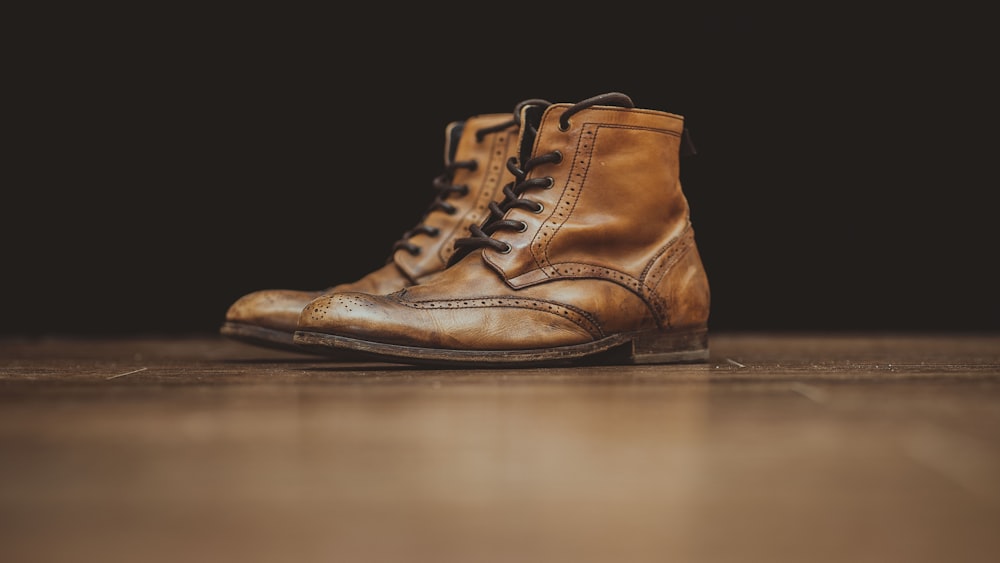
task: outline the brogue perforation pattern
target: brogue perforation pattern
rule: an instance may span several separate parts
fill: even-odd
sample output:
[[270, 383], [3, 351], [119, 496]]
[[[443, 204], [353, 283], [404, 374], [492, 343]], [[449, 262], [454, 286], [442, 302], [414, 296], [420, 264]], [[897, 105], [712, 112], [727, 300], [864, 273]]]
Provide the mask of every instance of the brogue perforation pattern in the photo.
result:
[[639, 279], [633, 277], [623, 272], [604, 267], [580, 263], [562, 263], [554, 266], [554, 270], [560, 278], [579, 278], [602, 279], [616, 283], [630, 290], [643, 300], [652, 311], [657, 323], [662, 326], [665, 321], [666, 308], [663, 300], [658, 298], [652, 288]]
[[658, 322], [662, 326], [669, 327], [669, 303], [655, 289], [663, 278], [684, 254], [694, 245], [693, 231], [689, 223], [679, 236], [673, 239], [661, 248], [642, 274], [643, 287], [647, 294], [647, 301], [651, 303]]
[[550, 242], [561, 227], [569, 218], [578, 201], [591, 159], [596, 133], [599, 125], [585, 124], [578, 140], [574, 158], [558, 203], [548, 217], [540, 227], [531, 246], [533, 256], [537, 265], [542, 269], [545, 274], [551, 277], [558, 275], [547, 256], [547, 249]]
[[569, 219], [582, 193], [596, 143], [597, 134], [603, 128], [643, 130], [656, 132], [680, 138], [678, 132], [666, 129], [639, 127], [623, 125], [586, 123], [582, 127], [574, 158], [558, 203], [540, 227], [531, 246], [532, 254], [536, 264], [547, 277], [584, 278], [606, 279], [627, 288], [635, 293], [646, 302], [660, 327], [669, 325], [668, 302], [653, 289], [689, 245], [693, 243], [689, 227], [681, 237], [666, 244], [658, 253], [638, 279], [626, 273], [610, 268], [581, 263], [562, 263], [554, 264], [548, 256], [548, 247], [564, 223]]
[[328, 316], [329, 312], [336, 305], [348, 311], [352, 311], [363, 308], [368, 308], [372, 307], [371, 302], [365, 299], [360, 299], [351, 294], [333, 294], [325, 298], [317, 299], [310, 303], [307, 310], [310, 319], [314, 321], [320, 321]]
[[460, 309], [483, 308], [497, 308], [502, 307], [534, 310], [556, 315], [568, 320], [590, 333], [595, 338], [604, 338], [604, 332], [595, 318], [584, 310], [564, 304], [543, 300], [522, 298], [500, 297], [480, 297], [467, 299], [420, 301], [408, 301], [397, 299], [398, 304], [416, 309]]
[[553, 270], [558, 277], [567, 278], [590, 278], [605, 279], [616, 283], [627, 288], [636, 293], [642, 293], [641, 282], [637, 279], [623, 272], [600, 266], [582, 263], [561, 263], [553, 266]]
[[516, 139], [516, 135], [507, 132], [489, 136], [492, 140], [487, 155], [486, 173], [480, 184], [473, 207], [457, 224], [446, 244], [442, 244], [438, 251], [440, 259], [446, 263], [455, 250], [455, 240], [466, 233], [471, 225], [477, 224], [488, 215], [488, 204], [496, 199], [503, 183], [503, 176], [506, 171], [505, 164], [508, 152], [512, 149], [507, 144]]
[[[675, 131], [665, 129], [606, 124], [596, 124], [588, 123], [583, 125], [572, 165], [559, 201], [544, 223], [540, 227], [531, 246], [534, 261], [547, 277], [556, 277], [560, 275], [548, 257], [548, 246], [564, 223], [568, 220], [582, 193], [596, 143], [597, 135], [602, 128], [640, 130], [657, 132], [679, 138], [680, 134]], [[606, 269], [609, 273], [615, 270]]]

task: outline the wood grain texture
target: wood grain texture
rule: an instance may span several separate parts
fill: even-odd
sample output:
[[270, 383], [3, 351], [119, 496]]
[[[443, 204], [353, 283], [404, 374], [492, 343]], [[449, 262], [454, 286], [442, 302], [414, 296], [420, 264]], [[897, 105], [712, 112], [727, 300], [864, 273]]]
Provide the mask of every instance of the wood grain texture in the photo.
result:
[[887, 562], [994, 561], [1000, 545], [1000, 334], [712, 334], [710, 362], [691, 365], [438, 370], [394, 364], [338, 363], [319, 357], [271, 351], [216, 338], [0, 339], [0, 560], [13, 562], [264, 561], [426, 562]]

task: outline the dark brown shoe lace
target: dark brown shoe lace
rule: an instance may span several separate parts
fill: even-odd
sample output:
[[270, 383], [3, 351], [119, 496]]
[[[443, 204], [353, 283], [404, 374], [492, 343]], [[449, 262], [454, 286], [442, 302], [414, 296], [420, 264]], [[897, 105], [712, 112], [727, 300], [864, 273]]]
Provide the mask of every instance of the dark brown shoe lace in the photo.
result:
[[[426, 234], [432, 237], [436, 237], [440, 234], [439, 229], [425, 225], [428, 217], [437, 211], [441, 211], [451, 215], [457, 212], [457, 208], [446, 200], [454, 196], [463, 197], [469, 193], [469, 186], [464, 184], [458, 185], [453, 184], [455, 172], [460, 169], [476, 170], [478, 163], [474, 160], [452, 162], [446, 165], [444, 172], [435, 178], [432, 183], [437, 195], [423, 215], [419, 224], [413, 228], [405, 232], [398, 241], [394, 243], [390, 255], [401, 249], [406, 251], [415, 256], [421, 252], [421, 247], [408, 240], [419, 234]], [[526, 105], [551, 105], [549, 101], [538, 99], [529, 99], [516, 104], [511, 120], [503, 122], [493, 126], [480, 128], [475, 133], [476, 141], [481, 143], [487, 135], [515, 126], [519, 128], [521, 124], [520, 109]]]
[[479, 166], [475, 160], [453, 161], [447, 165], [444, 172], [435, 178], [432, 183], [436, 195], [417, 226], [405, 232], [399, 240], [392, 247], [391, 254], [401, 249], [406, 251], [415, 256], [420, 253], [421, 247], [408, 240], [419, 234], [426, 234], [436, 238], [439, 234], [439, 229], [425, 225], [430, 214], [441, 211], [452, 215], [457, 211], [456, 207], [446, 200], [456, 193], [458, 197], [467, 195], [469, 191], [468, 185], [462, 184], [453, 184], [454, 175], [457, 170], [462, 169], [474, 170]]
[[[522, 166], [518, 166], [518, 157], [510, 157], [506, 163], [507, 169], [515, 176], [515, 181], [503, 186], [504, 200], [499, 203], [493, 202], [489, 203], [489, 215], [481, 226], [475, 225], [470, 227], [471, 236], [455, 240], [456, 251], [449, 260], [450, 266], [475, 249], [489, 247], [501, 253], [511, 252], [511, 247], [508, 243], [492, 238], [498, 230], [524, 231], [529, 227], [522, 221], [503, 219], [508, 210], [518, 207], [536, 213], [541, 213], [544, 209], [542, 204], [521, 196], [528, 190], [533, 188], [550, 189], [554, 184], [553, 177], [546, 177], [527, 179], [528, 173], [538, 165], [561, 162], [563, 157], [559, 150], [526, 160]], [[611, 105], [628, 108], [635, 107], [631, 99], [625, 94], [613, 92], [586, 99], [572, 106], [560, 117], [559, 127], [561, 131], [569, 130], [569, 119], [579, 112], [596, 105]], [[522, 140], [522, 152], [533, 143], [534, 134], [524, 134]], [[523, 125], [533, 133], [538, 123], [531, 122]], [[525, 101], [517, 110], [518, 116], [523, 105], [537, 105], [543, 108], [551, 104], [529, 104]]]

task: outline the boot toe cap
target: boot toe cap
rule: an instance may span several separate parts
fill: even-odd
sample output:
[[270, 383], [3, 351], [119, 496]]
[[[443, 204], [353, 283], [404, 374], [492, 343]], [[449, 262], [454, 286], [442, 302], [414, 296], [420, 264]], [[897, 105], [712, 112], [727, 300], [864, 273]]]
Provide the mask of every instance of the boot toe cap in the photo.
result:
[[376, 303], [377, 297], [370, 294], [359, 292], [340, 292], [318, 297], [312, 300], [302, 308], [298, 317], [298, 330], [308, 330], [338, 334], [342, 332], [362, 329], [370, 324], [372, 315], [378, 316], [379, 307]]
[[305, 306], [312, 300], [321, 295], [321, 292], [312, 292], [289, 290], [259, 290], [241, 297], [228, 308], [225, 318], [227, 323], [234, 323], [247, 324], [294, 331], [300, 314]]

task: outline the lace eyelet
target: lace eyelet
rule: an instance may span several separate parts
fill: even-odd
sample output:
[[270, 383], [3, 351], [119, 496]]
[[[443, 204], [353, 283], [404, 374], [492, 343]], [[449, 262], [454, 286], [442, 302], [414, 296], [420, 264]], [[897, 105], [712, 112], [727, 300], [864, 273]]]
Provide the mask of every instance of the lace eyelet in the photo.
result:
[[553, 162], [554, 164], [558, 164], [562, 162], [563, 158], [563, 154], [559, 150], [555, 150], [552, 154], [554, 154], [557, 158]]
[[528, 227], [527, 223], [523, 221], [521, 221], [519, 230], [517, 232], [523, 233], [523, 232], [527, 231]]
[[544, 207], [543, 204], [535, 202], [537, 206], [537, 207], [534, 211], [533, 209], [533, 213], [538, 214], [542, 213], [544, 211]]
[[501, 254], [508, 254], [512, 252], [512, 246], [508, 243], [504, 243], [505, 247], [503, 250], [499, 250], [497, 251]]
[[548, 176], [547, 175], [546, 180], [548, 180], [548, 185], [543, 189], [550, 189], [554, 187], [555, 181], [553, 177], [552, 176]]
[[564, 119], [560, 118], [558, 128], [560, 132], [566, 132], [570, 129], [570, 125], [571, 125], [568, 119]]
[[427, 232], [428, 235], [432, 237], [438, 237], [440, 234], [440, 229], [435, 227], [433, 228], [429, 228]]

